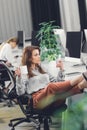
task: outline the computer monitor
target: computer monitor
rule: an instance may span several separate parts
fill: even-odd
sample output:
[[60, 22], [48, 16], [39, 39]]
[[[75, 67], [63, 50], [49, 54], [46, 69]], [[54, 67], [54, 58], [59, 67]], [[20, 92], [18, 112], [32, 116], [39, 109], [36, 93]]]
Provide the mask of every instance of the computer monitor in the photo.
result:
[[23, 49], [25, 45], [25, 32], [23, 31], [18, 31], [17, 34], [18, 40], [19, 38], [19, 43], [18, 47], [21, 49]]
[[87, 53], [87, 29], [84, 29], [84, 33], [83, 31], [84, 37], [82, 47], [82, 51], [83, 53]]
[[67, 32], [66, 39], [66, 47], [68, 48], [70, 57], [80, 58], [82, 46], [82, 39], [83, 35], [82, 31], [69, 31], [71, 32]]
[[31, 35], [32, 41], [31, 39], [31, 44], [35, 46], [40, 46], [40, 42], [36, 36], [37, 36], [38, 32], [38, 31], [33, 30]]
[[64, 48], [66, 48], [66, 34], [64, 30], [65, 29], [53, 29], [53, 31], [55, 35], [59, 35], [60, 41]]

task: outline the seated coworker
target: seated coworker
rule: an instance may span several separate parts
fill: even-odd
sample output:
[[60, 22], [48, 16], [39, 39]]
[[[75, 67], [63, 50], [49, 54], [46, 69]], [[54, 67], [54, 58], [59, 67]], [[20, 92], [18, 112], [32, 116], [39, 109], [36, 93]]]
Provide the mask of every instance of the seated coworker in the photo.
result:
[[[21, 73], [20, 69], [17, 69], [15, 72], [17, 76], [16, 83], [16, 88], [18, 95], [21, 95], [25, 93], [32, 94], [33, 99], [34, 107], [37, 108], [41, 109], [47, 106], [51, 103], [55, 102], [55, 105], [61, 105], [65, 100], [68, 96], [70, 96], [84, 92], [83, 91], [83, 89], [87, 87], [87, 81], [85, 80], [86, 76], [86, 74], [85, 73], [79, 76], [74, 79], [65, 81], [61, 81], [59, 82], [54, 78], [47, 72], [41, 67], [40, 55], [40, 51], [39, 47], [35, 46], [28, 46], [26, 47], [25, 47], [22, 58], [22, 65], [26, 65], [28, 70], [28, 74], [26, 79], [23, 80], [22, 76], [21, 78]], [[59, 70], [62, 71], [64, 70]]]
[[19, 42], [18, 43], [18, 38], [14, 37], [15, 38], [11, 38], [5, 42], [1, 44], [0, 49], [0, 60], [2, 60], [6, 61], [7, 66], [11, 67], [10, 66], [14, 63], [14, 57], [12, 52], [12, 48], [13, 49], [17, 46]]

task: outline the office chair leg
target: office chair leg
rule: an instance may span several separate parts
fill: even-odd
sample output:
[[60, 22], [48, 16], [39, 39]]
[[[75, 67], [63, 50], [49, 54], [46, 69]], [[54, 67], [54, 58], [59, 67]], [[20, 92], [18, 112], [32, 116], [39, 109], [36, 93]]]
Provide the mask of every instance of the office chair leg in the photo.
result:
[[30, 122], [34, 122], [35, 123], [34, 128], [35, 126], [36, 130], [40, 130], [40, 123], [36, 120], [32, 118], [29, 118]]
[[[9, 126], [13, 127], [12, 128], [11, 130], [15, 130], [15, 127], [20, 124], [24, 122], [30, 122], [25, 118], [20, 118], [22, 119], [17, 122], [13, 124], [9, 124]], [[17, 121], [16, 119], [15, 121]]]
[[44, 130], [49, 130], [49, 123], [48, 118], [44, 118], [44, 123], [43, 121], [44, 125]]
[[18, 118], [10, 120], [9, 126], [12, 127], [13, 126], [13, 122], [16, 121], [24, 119], [25, 118]]
[[[10, 120], [9, 126], [13, 128], [10, 130], [15, 130], [15, 127], [20, 124], [24, 122], [34, 122], [35, 124], [36, 125], [32, 125], [37, 129], [35, 130], [40, 130], [40, 126], [39, 122], [35, 120], [32, 118], [18, 118]], [[13, 121], [19, 121], [17, 122], [13, 124]]]

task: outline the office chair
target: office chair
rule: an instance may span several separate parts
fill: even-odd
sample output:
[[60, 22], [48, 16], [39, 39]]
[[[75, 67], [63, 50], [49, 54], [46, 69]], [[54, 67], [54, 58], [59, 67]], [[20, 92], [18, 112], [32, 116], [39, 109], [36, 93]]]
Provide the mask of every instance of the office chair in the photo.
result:
[[[15, 130], [15, 127], [20, 124], [24, 122], [29, 122], [27, 123], [33, 122], [33, 126], [34, 126], [36, 130], [40, 130], [41, 128], [41, 124], [43, 123], [44, 130], [50, 130], [49, 123], [51, 123], [52, 122], [51, 117], [53, 114], [53, 113], [57, 111], [57, 112], [61, 113], [65, 111], [67, 107], [65, 103], [65, 102], [64, 100], [64, 104], [61, 105], [57, 107], [58, 106], [54, 106], [54, 103], [51, 104], [43, 109], [37, 109], [33, 107], [33, 102], [32, 95], [30, 94], [26, 94], [26, 93], [22, 95], [18, 96], [20, 95], [17, 95], [15, 87], [16, 87], [16, 81], [14, 76], [10, 69], [4, 64], [6, 63], [1, 62], [4, 66], [8, 73], [11, 79], [12, 85], [10, 86], [9, 87], [7, 94], [7, 95], [10, 100], [14, 100], [16, 97], [17, 103], [20, 107], [25, 116], [26, 117], [20, 118], [21, 117], [10, 120], [9, 126], [11, 127], [11, 130]], [[28, 105], [28, 101], [30, 100], [30, 102]]]
[[[52, 104], [47, 107], [43, 109], [37, 109], [33, 108], [33, 100], [31, 95], [26, 94], [19, 96], [18, 95], [17, 100], [19, 105], [21, 109], [25, 116], [26, 117], [21, 118], [17, 118], [10, 120], [9, 126], [13, 128], [10, 130], [15, 130], [15, 127], [20, 124], [24, 122], [30, 122], [28, 123], [32, 122], [34, 123], [33, 126], [34, 128], [35, 126], [36, 130], [40, 130], [41, 128], [41, 124], [43, 124], [44, 130], [50, 130], [49, 124], [52, 123], [51, 117], [53, 114], [53, 113], [57, 111], [57, 112], [61, 113], [65, 111], [67, 107], [66, 104], [62, 104], [61, 106], [57, 107], [53, 107], [53, 104]], [[30, 98], [30, 103], [28, 106], [28, 103], [27, 103]]]
[[[7, 92], [7, 90], [10, 86], [10, 84], [11, 86], [13, 81], [11, 77], [14, 76], [13, 75], [11, 71], [9, 69], [5, 63], [5, 61], [4, 60], [0, 60], [0, 101], [2, 102], [7, 101], [7, 104], [6, 105], [10, 107], [11, 106], [13, 105], [11, 100], [9, 99], [7, 93], [3, 90], [6, 90]], [[4, 83], [7, 82], [9, 83]], [[12, 75], [13, 76], [11, 76], [11, 75]]]

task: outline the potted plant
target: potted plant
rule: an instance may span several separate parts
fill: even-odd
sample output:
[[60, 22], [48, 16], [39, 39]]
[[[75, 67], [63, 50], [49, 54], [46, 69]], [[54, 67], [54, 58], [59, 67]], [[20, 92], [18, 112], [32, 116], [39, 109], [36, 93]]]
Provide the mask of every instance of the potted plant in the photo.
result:
[[61, 54], [60, 47], [60, 39], [58, 42], [58, 36], [56, 41], [56, 36], [53, 31], [53, 29], [59, 28], [61, 27], [53, 25], [53, 22], [55, 21], [51, 21], [49, 22], [43, 22], [39, 24], [40, 26], [40, 28], [36, 37], [37, 37], [40, 42], [41, 56], [41, 60], [44, 61], [44, 60], [47, 61], [45, 60], [50, 61], [54, 60], [59, 56], [57, 55]]

